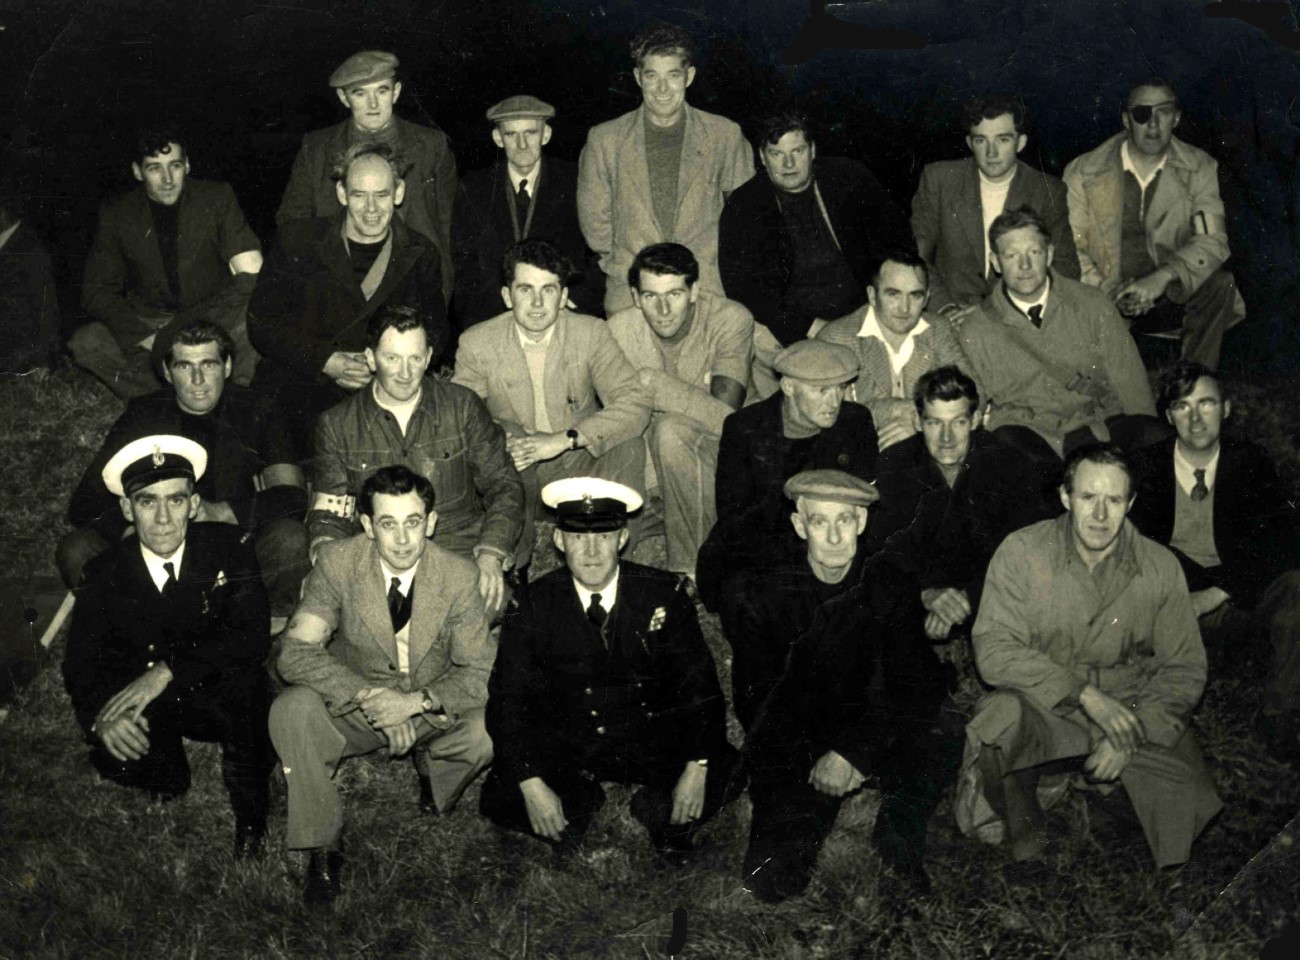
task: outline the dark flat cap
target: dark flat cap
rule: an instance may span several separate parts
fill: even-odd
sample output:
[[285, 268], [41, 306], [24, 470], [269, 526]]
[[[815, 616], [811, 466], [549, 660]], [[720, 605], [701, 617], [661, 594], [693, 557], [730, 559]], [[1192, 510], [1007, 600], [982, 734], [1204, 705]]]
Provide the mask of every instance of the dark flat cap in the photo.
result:
[[844, 383], [853, 379], [859, 374], [859, 362], [854, 352], [847, 347], [818, 340], [805, 340], [794, 343], [779, 353], [773, 362], [773, 368], [779, 373], [818, 386]]
[[800, 496], [816, 500], [868, 507], [879, 499], [879, 492], [874, 485], [843, 471], [827, 469], [801, 471], [786, 481], [783, 490], [788, 498], [797, 502]]
[[486, 119], [494, 123], [510, 119], [535, 118], [547, 120], [555, 116], [555, 107], [530, 95], [514, 95], [496, 104], [486, 110]]
[[399, 64], [398, 58], [393, 54], [382, 51], [369, 50], [359, 52], [346, 59], [330, 76], [329, 85], [334, 88], [340, 88], [377, 81], [394, 76]]
[[555, 508], [557, 528], [564, 531], [577, 532], [596, 532], [620, 529], [627, 524], [629, 514], [640, 508], [643, 502], [642, 496], [631, 488], [619, 483], [600, 478], [578, 477], [559, 479], [548, 484], [541, 490], [541, 497], [545, 505]]

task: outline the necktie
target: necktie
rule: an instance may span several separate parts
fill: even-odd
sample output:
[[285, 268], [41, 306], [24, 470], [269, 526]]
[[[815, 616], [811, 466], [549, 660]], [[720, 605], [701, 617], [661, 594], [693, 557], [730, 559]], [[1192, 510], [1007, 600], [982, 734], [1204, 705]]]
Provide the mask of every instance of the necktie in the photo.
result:
[[530, 195], [527, 188], [528, 183], [528, 179], [524, 178], [520, 182], [515, 198], [517, 220], [521, 234], [525, 232], [530, 201]]
[[387, 598], [389, 611], [395, 635], [409, 622], [411, 609], [410, 596], [409, 592], [404, 596], [400, 589], [400, 579], [392, 576]]
[[586, 610], [586, 614], [590, 622], [595, 626], [598, 631], [602, 631], [607, 618], [607, 612], [601, 604], [601, 594], [593, 592], [590, 603]]
[[171, 561], [167, 561], [163, 565], [168, 576], [162, 587], [161, 592], [164, 597], [170, 596], [178, 584], [175, 575], [174, 565]]
[[1033, 323], [1036, 328], [1041, 328], [1043, 308], [1042, 304], [1035, 304], [1028, 309], [1027, 313], [1029, 318]]
[[1206, 471], [1203, 469], [1194, 469], [1195, 484], [1190, 494], [1192, 500], [1197, 502], [1202, 501], [1208, 496], [1209, 490], [1205, 482], [1205, 477]]

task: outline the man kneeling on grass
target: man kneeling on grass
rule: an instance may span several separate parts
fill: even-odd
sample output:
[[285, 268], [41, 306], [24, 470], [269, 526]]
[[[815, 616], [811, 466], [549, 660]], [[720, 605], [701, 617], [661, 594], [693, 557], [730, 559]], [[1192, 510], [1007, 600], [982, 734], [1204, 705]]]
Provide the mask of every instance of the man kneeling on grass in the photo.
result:
[[492, 761], [492, 745], [484, 730], [483, 709], [496, 645], [489, 638], [476, 565], [429, 542], [437, 520], [431, 481], [399, 464], [377, 470], [363, 485], [357, 503], [364, 532], [349, 539], [324, 544], [305, 583], [303, 598], [287, 629], [278, 662], [280, 675], [291, 684], [271, 707], [270, 732], [283, 765], [287, 786], [287, 847], [311, 852], [303, 897], [309, 907], [329, 906], [340, 893], [342, 805], [332, 777], [342, 760], [386, 748], [394, 758], [414, 749], [421, 752], [428, 786], [423, 786], [422, 813], [447, 813], [474, 778]]
[[266, 729], [270, 690], [262, 664], [269, 648], [268, 601], [252, 552], [242, 544], [239, 529], [225, 523], [193, 523], [201, 503], [194, 486], [206, 468], [207, 454], [201, 445], [180, 436], [152, 435], [125, 444], [101, 471], [104, 483], [119, 499], [122, 513], [136, 531], [89, 561], [79, 590], [62, 671], [77, 717], [92, 743], [91, 761], [103, 777], [144, 791], [164, 802], [185, 793], [191, 785], [183, 738], [220, 742], [223, 750], [222, 773], [236, 818], [235, 857], [241, 859], [259, 853], [266, 830], [269, 773], [274, 762]]

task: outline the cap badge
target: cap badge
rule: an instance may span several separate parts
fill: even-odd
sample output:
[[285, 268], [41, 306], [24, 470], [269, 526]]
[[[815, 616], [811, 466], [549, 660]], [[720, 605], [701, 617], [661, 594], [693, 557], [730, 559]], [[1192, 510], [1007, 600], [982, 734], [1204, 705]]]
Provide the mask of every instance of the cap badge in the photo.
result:
[[160, 445], [155, 445], [153, 449], [151, 460], [155, 467], [162, 467], [166, 461]]
[[595, 512], [595, 506], [593, 501], [593, 497], [589, 494], [584, 494], [582, 498], [582, 508], [583, 512], [589, 514]]

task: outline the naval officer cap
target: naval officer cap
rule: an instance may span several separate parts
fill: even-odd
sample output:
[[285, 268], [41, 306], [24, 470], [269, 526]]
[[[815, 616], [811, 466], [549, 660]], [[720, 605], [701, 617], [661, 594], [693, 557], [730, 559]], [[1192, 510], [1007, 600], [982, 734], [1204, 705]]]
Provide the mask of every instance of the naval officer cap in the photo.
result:
[[163, 480], [185, 477], [196, 482], [206, 471], [208, 456], [203, 446], [187, 438], [174, 435], [151, 435], [133, 440], [118, 450], [104, 467], [101, 475], [108, 490], [119, 497], [129, 497], [136, 491]]
[[803, 340], [795, 343], [781, 351], [773, 362], [773, 368], [779, 373], [815, 386], [825, 386], [843, 383], [853, 380], [859, 374], [859, 363], [854, 351], [847, 347], [818, 340]]
[[558, 529], [571, 532], [600, 532], [620, 529], [627, 525], [629, 514], [641, 509], [643, 497], [630, 487], [605, 479], [589, 477], [558, 479], [546, 485], [541, 492], [542, 502], [556, 511]]
[[555, 116], [555, 107], [530, 95], [517, 95], [508, 98], [490, 107], [485, 114], [487, 120], [494, 123], [513, 119], [534, 118], [548, 120]]
[[879, 499], [879, 492], [874, 485], [843, 471], [828, 469], [816, 469], [801, 472], [788, 479], [783, 489], [786, 496], [797, 503], [801, 497], [821, 501], [847, 504], [856, 506], [869, 507]]
[[398, 58], [391, 53], [374, 50], [357, 52], [345, 60], [330, 76], [329, 85], [334, 88], [343, 88], [373, 82], [394, 76], [399, 64]]

